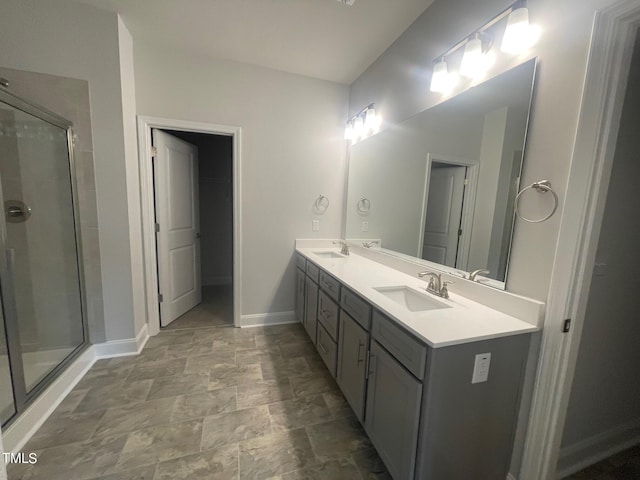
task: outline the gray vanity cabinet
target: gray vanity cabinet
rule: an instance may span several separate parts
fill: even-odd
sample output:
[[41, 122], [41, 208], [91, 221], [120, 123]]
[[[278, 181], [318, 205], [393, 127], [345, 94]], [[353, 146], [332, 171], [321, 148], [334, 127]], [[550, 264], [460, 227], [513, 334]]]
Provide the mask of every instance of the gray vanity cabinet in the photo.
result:
[[305, 301], [306, 281], [306, 276], [303, 270], [299, 269], [296, 269], [296, 284], [295, 307], [295, 317], [297, 322], [304, 324]]
[[305, 303], [304, 326], [314, 345], [316, 344], [317, 326], [317, 316], [318, 294], [318, 285], [307, 275], [305, 285]]
[[423, 385], [374, 340], [371, 344], [369, 372], [366, 404], [365, 429], [392, 476], [396, 480], [410, 480], [414, 478], [414, 472], [420, 423], [420, 410]]
[[343, 310], [340, 315], [338, 363], [337, 382], [356, 415], [362, 423], [364, 419], [366, 384], [366, 371], [369, 348], [369, 333]]

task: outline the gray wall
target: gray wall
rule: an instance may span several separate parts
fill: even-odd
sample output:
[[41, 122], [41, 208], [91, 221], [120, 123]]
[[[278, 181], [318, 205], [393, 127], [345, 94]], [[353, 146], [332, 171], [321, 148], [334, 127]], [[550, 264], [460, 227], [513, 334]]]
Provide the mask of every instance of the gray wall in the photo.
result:
[[[497, 62], [489, 74], [495, 74], [532, 56], [538, 56], [540, 64], [523, 177], [524, 185], [545, 178], [550, 179], [562, 202], [567, 181], [580, 104], [593, 16], [596, 9], [611, 4], [613, 0], [529, 0], [530, 19], [542, 27], [543, 33], [539, 42], [528, 55]], [[436, 0], [425, 12], [351, 87], [350, 112], [354, 113], [373, 101], [387, 123], [383, 128], [395, 124], [440, 101], [440, 96], [429, 92], [432, 60], [513, 2], [504, 0]], [[520, 221], [516, 223], [507, 290], [544, 301], [547, 296], [561, 214], [557, 214], [544, 224], [530, 225]], [[544, 202], [537, 203], [530, 201], [527, 210], [532, 215], [544, 215], [550, 206]]]
[[[138, 114], [241, 127], [242, 171], [242, 272], [233, 272], [242, 278], [242, 315], [285, 312], [294, 312], [294, 268], [292, 258], [295, 238], [335, 238], [341, 235], [345, 170], [345, 143], [343, 137], [347, 106], [348, 88], [343, 85], [233, 62], [218, 60], [137, 41], [134, 46]], [[313, 202], [320, 193], [328, 196], [331, 204], [328, 210], [320, 219], [320, 232], [312, 232]]]
[[638, 125], [640, 125], [640, 35], [638, 35], [628, 85], [596, 258], [596, 263], [606, 265], [593, 277], [568, 409], [559, 464], [561, 469], [592, 453], [593, 446], [604, 448], [640, 435], [640, 350], [637, 343], [640, 338], [640, 277], [638, 273], [640, 266], [640, 219], [637, 195], [640, 174]]
[[[135, 155], [135, 132], [132, 128], [132, 115], [136, 105], [131, 103], [132, 91], [131, 80], [131, 58], [124, 58], [123, 70], [120, 63], [121, 56], [126, 57], [127, 35], [115, 14], [65, 0], [40, 1], [34, 0], [0, 0], [0, 65], [10, 68], [81, 79], [89, 82], [97, 199], [98, 222], [106, 340], [131, 338], [144, 323], [144, 295], [140, 296], [142, 274], [140, 248], [132, 249], [140, 241], [136, 218], [130, 219], [130, 206], [134, 214], [139, 201], [137, 195], [137, 178], [126, 178], [137, 173], [137, 162]], [[135, 227], [130, 233], [130, 224]]]

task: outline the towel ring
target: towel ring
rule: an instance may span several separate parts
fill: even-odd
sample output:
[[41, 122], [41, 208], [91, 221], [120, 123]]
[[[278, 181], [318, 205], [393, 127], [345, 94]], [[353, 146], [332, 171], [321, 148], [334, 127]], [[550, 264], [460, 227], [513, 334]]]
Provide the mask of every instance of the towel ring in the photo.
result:
[[364, 197], [362, 197], [357, 203], [356, 209], [359, 214], [365, 214], [369, 212], [371, 204], [370, 200]]
[[328, 208], [330, 204], [329, 199], [325, 196], [321, 194], [316, 198], [316, 199], [314, 203], [315, 210], [320, 214], [325, 212]]
[[[557, 210], [559, 202], [558, 196], [551, 186], [551, 183], [547, 180], [540, 180], [542, 181], [535, 182], [525, 187], [516, 195], [514, 203], [515, 203], [515, 215], [522, 220], [531, 223], [540, 223], [549, 219]], [[534, 189], [540, 193], [544, 193], [551, 192], [554, 199], [554, 205], [550, 213], [539, 219], [529, 219], [521, 215], [519, 208], [519, 202], [523, 193], [530, 189]]]

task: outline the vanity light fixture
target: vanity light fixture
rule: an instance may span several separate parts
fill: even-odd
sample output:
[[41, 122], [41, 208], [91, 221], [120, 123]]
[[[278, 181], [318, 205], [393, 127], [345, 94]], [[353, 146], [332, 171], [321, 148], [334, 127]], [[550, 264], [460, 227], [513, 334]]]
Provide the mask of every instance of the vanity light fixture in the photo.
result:
[[452, 90], [457, 83], [457, 76], [449, 73], [447, 64], [445, 59], [443, 56], [439, 61], [434, 64], [434, 69], [430, 89], [433, 92], [442, 93], [446, 93]]
[[438, 93], [449, 93], [455, 86], [459, 77], [456, 72], [450, 72], [447, 58], [464, 47], [462, 59], [459, 69], [459, 75], [475, 80], [483, 76], [495, 61], [495, 55], [492, 49], [493, 45], [493, 36], [489, 29], [507, 17], [507, 23], [500, 50], [505, 53], [518, 54], [526, 50], [535, 44], [541, 34], [538, 27], [530, 25], [526, 0], [519, 0], [503, 11], [471, 35], [456, 44], [437, 58], [434, 62], [430, 91]]
[[348, 120], [345, 129], [344, 139], [356, 142], [378, 132], [382, 122], [382, 118], [376, 112], [374, 104], [370, 104]]
[[530, 25], [528, 11], [527, 7], [521, 7], [513, 10], [509, 15], [505, 31], [502, 42], [501, 49], [504, 53], [517, 54], [526, 50], [536, 43], [540, 35], [540, 29], [536, 26]]

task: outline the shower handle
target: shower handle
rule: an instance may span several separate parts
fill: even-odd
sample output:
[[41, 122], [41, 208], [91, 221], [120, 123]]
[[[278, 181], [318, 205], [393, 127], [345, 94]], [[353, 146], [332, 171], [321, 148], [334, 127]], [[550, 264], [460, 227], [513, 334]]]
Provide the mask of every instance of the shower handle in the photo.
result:
[[23, 202], [18, 200], [7, 200], [5, 203], [5, 213], [7, 222], [13, 223], [17, 223], [24, 222], [30, 218], [31, 214], [31, 208]]

